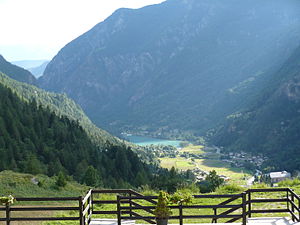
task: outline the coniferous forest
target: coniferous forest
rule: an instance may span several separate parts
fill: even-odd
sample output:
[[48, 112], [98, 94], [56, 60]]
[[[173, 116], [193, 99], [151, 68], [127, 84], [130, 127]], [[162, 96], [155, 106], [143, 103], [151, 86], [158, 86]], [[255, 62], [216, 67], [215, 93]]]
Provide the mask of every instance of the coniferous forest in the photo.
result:
[[[78, 122], [72, 121], [63, 116], [59, 117], [49, 110], [37, 105], [34, 100], [29, 103], [25, 103], [13, 93], [10, 89], [0, 85], [0, 159], [0, 170], [10, 170], [35, 174], [46, 174], [49, 176], [58, 175], [61, 170], [64, 175], [70, 175], [79, 182], [92, 186], [102, 186], [115, 188], [126, 187], [135, 187], [148, 184], [154, 186], [168, 188], [180, 183], [181, 177], [177, 172], [170, 173], [165, 170], [158, 169], [153, 166], [151, 167], [142, 162], [135, 153], [125, 146], [115, 146], [108, 144], [101, 149], [93, 143]], [[162, 182], [163, 178], [169, 177], [169, 186]], [[156, 183], [151, 181], [156, 177]], [[157, 175], [153, 175], [154, 170]]]

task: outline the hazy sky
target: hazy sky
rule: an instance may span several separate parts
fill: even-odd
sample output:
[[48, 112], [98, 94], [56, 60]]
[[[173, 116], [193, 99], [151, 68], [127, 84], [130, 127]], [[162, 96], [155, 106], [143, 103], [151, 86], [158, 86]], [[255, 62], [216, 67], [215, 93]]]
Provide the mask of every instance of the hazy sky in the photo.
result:
[[0, 0], [0, 27], [1, 31], [0, 38], [0, 52], [8, 61], [31, 59], [50, 59], [65, 45], [72, 40], [90, 29], [95, 25], [103, 20], [113, 13], [116, 9], [124, 7], [131, 8], [139, 8], [146, 5], [161, 3], [164, 0]]

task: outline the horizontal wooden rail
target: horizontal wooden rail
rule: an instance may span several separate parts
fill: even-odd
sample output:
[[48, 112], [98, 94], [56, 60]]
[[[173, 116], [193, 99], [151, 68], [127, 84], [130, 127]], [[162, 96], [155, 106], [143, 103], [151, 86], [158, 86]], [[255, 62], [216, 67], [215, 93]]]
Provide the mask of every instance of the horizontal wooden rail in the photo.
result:
[[62, 211], [62, 210], [66, 211], [73, 210], [73, 211], [75, 210], [79, 210], [79, 207], [10, 207], [10, 211], [20, 211], [18, 212], [23, 211]]
[[286, 213], [290, 211], [287, 209], [264, 209], [262, 210], [251, 210], [251, 213]]
[[264, 193], [273, 192], [283, 192], [290, 191], [290, 189], [288, 188], [261, 188], [259, 189], [249, 189], [245, 192], [253, 192], [251, 193], [260, 192], [266, 192]]
[[107, 215], [105, 214], [110, 215], [116, 214], [115, 215], [119, 212], [117, 211], [95, 211], [94, 209], [93, 214], [100, 215]]
[[67, 221], [77, 220], [78, 222], [79, 218], [79, 217], [20, 217], [16, 218], [11, 218], [10, 221], [62, 221], [69, 220]]
[[248, 203], [267, 203], [282, 202], [286, 202], [289, 200], [286, 198], [282, 198], [284, 199], [254, 199], [247, 202]]
[[130, 189], [109, 189], [99, 190], [95, 189], [95, 191], [93, 188], [92, 193], [95, 194], [125, 194], [134, 193], [134, 191]]
[[242, 194], [233, 194], [229, 195], [193, 195], [194, 198], [235, 198], [235, 197], [237, 198], [242, 197]]
[[77, 197], [49, 197], [37, 198], [39, 197], [33, 198], [23, 198], [17, 197], [16, 200], [18, 202], [27, 201], [31, 202], [35, 202], [44, 201], [42, 202], [49, 201], [53, 201], [57, 202], [62, 201], [78, 201], [79, 198]]

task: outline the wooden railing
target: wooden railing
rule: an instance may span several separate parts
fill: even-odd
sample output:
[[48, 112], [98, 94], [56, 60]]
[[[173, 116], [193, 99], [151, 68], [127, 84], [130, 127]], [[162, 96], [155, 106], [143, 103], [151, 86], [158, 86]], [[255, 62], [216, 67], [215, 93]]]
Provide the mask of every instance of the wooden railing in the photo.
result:
[[[247, 199], [247, 203], [248, 207], [247, 214], [248, 217], [252, 217], [252, 214], [281, 213], [289, 213], [291, 216], [293, 221], [296, 222], [294, 221], [300, 222], [300, 199], [299, 197], [292, 189], [288, 188], [268, 188], [264, 189], [250, 189], [246, 191], [248, 197]], [[253, 198], [253, 194], [255, 194], [256, 193], [280, 193], [284, 196], [282, 196], [278, 198], [271, 197], [273, 198]], [[268, 208], [258, 209], [254, 208], [254, 204], [258, 205], [262, 203], [267, 204], [268, 204]], [[281, 208], [275, 207], [277, 208], [271, 208], [269, 203], [281, 203]]]
[[[120, 210], [118, 202], [119, 202], [119, 198], [122, 196], [128, 198], [128, 200], [123, 200], [122, 204], [127, 204], [129, 208], [129, 209], [128, 213], [130, 218], [134, 218], [134, 216], [137, 216], [135, 212], [130, 208], [132, 208], [137, 205], [139, 204], [135, 202], [132, 199], [141, 197], [142, 198], [146, 198], [143, 195], [133, 190], [129, 189], [115, 189], [113, 190], [92, 190], [92, 196], [104, 194], [115, 194], [115, 200], [97, 200], [93, 198], [92, 199], [91, 203], [92, 213], [94, 215], [114, 215], [119, 219], [120, 214]], [[97, 210], [95, 209], [97, 205], [106, 205], [104, 204], [114, 205], [116, 209], [117, 210], [109, 210], [111, 211], [103, 210]], [[145, 200], [152, 204], [156, 204], [156, 201], [147, 199]], [[143, 220], [150, 223], [155, 223], [155, 221], [152, 221], [146, 218], [143, 219]]]
[[[0, 212], [3, 211], [6, 217], [0, 217], [0, 221], [6, 221], [6, 224], [9, 225], [15, 221], [55, 221], [53, 220], [62, 221], [80, 221], [81, 217], [80, 216], [82, 201], [82, 197], [66, 197], [62, 198], [15, 198], [19, 205], [15, 206], [11, 206], [7, 204], [5, 207], [0, 207]], [[78, 212], [78, 216], [71, 217], [71, 216], [50, 217], [40, 216], [32, 216], [35, 215], [40, 215], [35, 212], [40, 212], [42, 211], [53, 212], [53, 211], [57, 212], [76, 211]], [[58, 203], [69, 204], [69, 206], [51, 206], [52, 202]], [[25, 212], [30, 212], [29, 216], [24, 216], [24, 211]], [[22, 214], [23, 216], [18, 216], [14, 214], [18, 212]]]
[[[183, 204], [169, 206], [173, 210], [173, 214], [169, 219], [179, 220], [179, 224], [182, 225], [185, 219], [212, 219], [212, 223], [217, 223], [220, 218], [223, 222], [230, 223], [240, 220], [243, 225], [245, 225], [247, 221], [247, 217], [250, 217], [254, 214], [289, 213], [293, 221], [300, 222], [300, 197], [288, 188], [269, 188], [267, 189], [250, 189], [240, 194], [226, 195], [193, 195], [196, 203], [198, 199], [227, 199], [220, 203], [212, 205], [195, 204], [191, 205], [181, 205]], [[151, 205], [147, 204], [136, 203], [135, 201], [141, 201], [146, 200], [147, 202], [156, 200], [158, 196], [138, 196], [134, 197], [118, 196], [118, 225], [121, 225], [121, 221], [130, 219], [135, 220], [143, 220], [151, 223], [155, 223], [154, 221], [155, 217], [153, 211], [155, 208], [155, 204]], [[194, 214], [191, 215], [192, 209], [211, 209], [212, 214], [202, 214], [198, 211], [193, 211]], [[271, 198], [258, 198], [255, 193], [274, 193]], [[268, 207], [260, 207], [260, 203], [268, 204]], [[276, 193], [280, 195], [280, 196], [276, 198]], [[273, 209], [271, 204], [275, 204]]]
[[[212, 219], [214, 223], [219, 219], [231, 219], [228, 221], [235, 221], [239, 219], [243, 218], [243, 214], [246, 214], [246, 193], [230, 195], [194, 195], [194, 199], [202, 199], [207, 198], [211, 199], [218, 198], [228, 199], [221, 203], [213, 205], [181, 205], [183, 204], [175, 205], [170, 206], [174, 214], [168, 218], [173, 219], [179, 220], [180, 225], [182, 225], [184, 219]], [[118, 224], [120, 225], [122, 220], [132, 219], [133, 220], [147, 220], [151, 223], [155, 224], [155, 217], [153, 211], [155, 208], [155, 204], [149, 205], [150, 204], [144, 205], [136, 203], [135, 201], [140, 201], [154, 202], [157, 198], [157, 196], [142, 196], [134, 197], [118, 196], [118, 213], [119, 211], [118, 220]], [[213, 214], [195, 214], [185, 213], [186, 211], [190, 212], [190, 209], [211, 209]], [[226, 209], [221, 213], [217, 213], [217, 209]], [[230, 214], [237, 211], [240, 210], [244, 213]], [[228, 205], [234, 201], [238, 201], [241, 203], [232, 204]], [[131, 202], [131, 206], [124, 206], [124, 204], [128, 204], [128, 202]], [[141, 211], [144, 211], [147, 215], [142, 216]]]
[[[106, 215], [113, 215], [118, 220], [118, 224], [121, 225], [123, 220], [142, 220], [155, 225], [154, 209], [157, 202], [157, 196], [144, 196], [139, 193], [129, 189], [116, 189], [114, 190], [89, 190], [85, 197], [47, 198], [17, 198], [17, 204], [12, 206], [8, 205], [0, 208], [0, 221], [4, 222], [8, 225], [12, 222], [16, 221], [78, 221], [80, 225], [89, 225], [93, 216], [101, 215], [102, 217]], [[174, 214], [169, 218], [172, 220], [178, 220], [180, 225], [187, 219], [195, 219], [200, 220], [207, 219], [211, 219], [213, 223], [217, 223], [220, 219], [223, 222], [231, 223], [239, 220], [245, 225], [248, 217], [259, 216], [266, 213], [271, 214], [277, 213], [289, 214], [294, 222], [300, 222], [300, 197], [292, 190], [288, 188], [269, 188], [265, 189], [250, 189], [240, 194], [224, 195], [194, 195], [194, 204], [188, 205], [174, 205], [170, 206]], [[73, 211], [78, 216], [40, 216], [36, 213], [41, 211], [54, 212], [60, 212]], [[105, 194], [115, 194], [115, 200], [102, 200], [98, 198]], [[108, 205], [114, 205], [115, 210], [99, 210], [99, 205]], [[215, 204], [206, 205], [201, 203], [201, 199], [214, 199]], [[271, 198], [261, 198], [261, 193], [271, 193]], [[52, 202], [59, 203], [61, 206], [53, 206]], [[29, 216], [24, 216], [25, 212], [30, 212]], [[207, 210], [201, 213], [201, 210]]]

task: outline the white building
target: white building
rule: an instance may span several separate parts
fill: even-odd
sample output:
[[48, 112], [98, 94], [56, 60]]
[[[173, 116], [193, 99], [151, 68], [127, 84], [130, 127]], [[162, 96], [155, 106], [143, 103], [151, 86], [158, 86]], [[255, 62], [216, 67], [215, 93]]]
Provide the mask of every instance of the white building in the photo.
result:
[[280, 171], [282, 172], [271, 172], [270, 175], [271, 182], [272, 184], [277, 183], [286, 179], [290, 179], [291, 178], [291, 174], [289, 172], [285, 171]]

